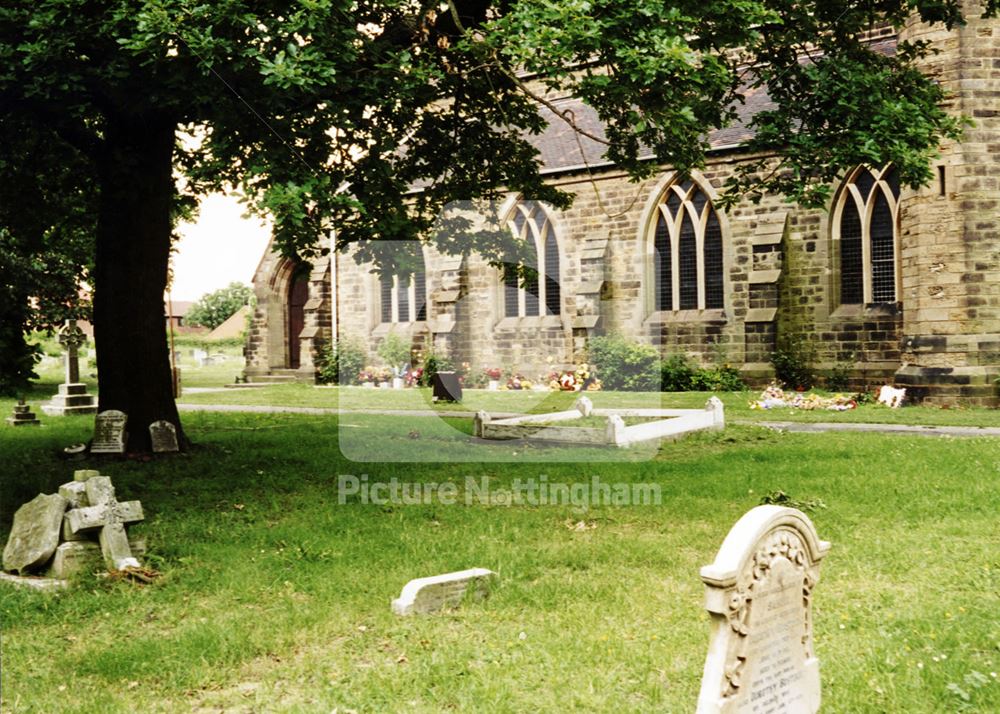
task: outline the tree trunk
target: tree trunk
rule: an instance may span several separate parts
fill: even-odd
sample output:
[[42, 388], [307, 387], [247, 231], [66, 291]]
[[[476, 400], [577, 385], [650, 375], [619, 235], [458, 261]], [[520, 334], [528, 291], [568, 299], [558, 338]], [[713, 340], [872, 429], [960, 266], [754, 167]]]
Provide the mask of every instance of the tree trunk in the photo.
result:
[[172, 377], [164, 315], [164, 301], [172, 234], [171, 215], [174, 192], [172, 165], [176, 123], [157, 117], [111, 121], [105, 132], [106, 153], [101, 165], [101, 187], [95, 264], [93, 308], [99, 387], [99, 410], [122, 410], [127, 416], [128, 441], [127, 452], [151, 452], [149, 424], [162, 419], [176, 425], [179, 444], [185, 443], [172, 390]]

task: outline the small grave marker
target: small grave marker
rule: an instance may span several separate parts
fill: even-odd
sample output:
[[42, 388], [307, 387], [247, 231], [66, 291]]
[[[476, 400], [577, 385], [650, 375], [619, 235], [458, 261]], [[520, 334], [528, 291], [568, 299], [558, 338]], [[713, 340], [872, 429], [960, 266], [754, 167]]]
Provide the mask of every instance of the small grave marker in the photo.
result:
[[95, 421], [95, 434], [90, 447], [90, 453], [124, 453], [127, 436], [126, 428], [127, 420], [127, 415], [117, 410], [108, 410], [97, 414]]
[[812, 646], [812, 592], [819, 578], [819, 565], [831, 545], [819, 539], [810, 518], [798, 510], [776, 506], [759, 506], [746, 513], [729, 532], [713, 563], [700, 570], [706, 589], [706, 606], [712, 618], [711, 637], [697, 709], [698, 714], [814, 714], [820, 706], [819, 663]]
[[463, 394], [462, 386], [458, 379], [457, 373], [451, 372], [436, 372], [432, 379], [432, 399], [436, 401], [461, 402]]
[[5, 420], [10, 426], [40, 425], [41, 423], [30, 409], [30, 406], [26, 404], [24, 399], [20, 399], [17, 405], [14, 406], [12, 415]]
[[477, 598], [484, 598], [488, 592], [489, 581], [496, 576], [495, 572], [482, 568], [475, 568], [446, 574], [412, 580], [405, 585], [400, 596], [392, 602], [392, 609], [397, 615], [425, 614], [456, 606], [461, 602], [467, 591]]
[[149, 427], [153, 453], [160, 453], [177, 452], [179, 449], [175, 425], [168, 421], [161, 420], [151, 423]]

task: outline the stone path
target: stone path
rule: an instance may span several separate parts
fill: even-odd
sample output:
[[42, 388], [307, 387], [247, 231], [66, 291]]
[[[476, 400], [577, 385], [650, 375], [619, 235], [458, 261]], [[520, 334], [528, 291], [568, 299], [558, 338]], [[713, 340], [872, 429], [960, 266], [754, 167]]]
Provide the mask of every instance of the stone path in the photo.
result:
[[[943, 426], [925, 425], [908, 425], [877, 423], [816, 423], [732, 420], [733, 424], [762, 426], [771, 429], [802, 433], [845, 432], [856, 432], [929, 436], [970, 437], [1000, 437], [1000, 427]], [[390, 409], [376, 410], [283, 406], [183, 404], [177, 406], [182, 411], [277, 414], [335, 415], [342, 414], [364, 414], [394, 416], [460, 418], [473, 418], [476, 413], [469, 411], [438, 411], [430, 409], [410, 410], [394, 410]], [[512, 413], [490, 413], [495, 419], [510, 418], [519, 415]]]

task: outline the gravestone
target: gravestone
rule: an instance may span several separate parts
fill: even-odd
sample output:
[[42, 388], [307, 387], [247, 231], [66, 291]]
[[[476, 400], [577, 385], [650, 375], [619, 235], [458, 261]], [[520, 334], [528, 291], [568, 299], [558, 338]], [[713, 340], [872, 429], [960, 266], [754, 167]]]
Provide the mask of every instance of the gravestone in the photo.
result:
[[126, 427], [127, 423], [127, 415], [117, 410], [108, 410], [98, 414], [95, 419], [95, 432], [90, 448], [91, 454], [107, 453], [111, 454], [124, 453], [127, 439]]
[[25, 403], [24, 399], [20, 399], [17, 405], [14, 406], [12, 415], [5, 420], [11, 426], [40, 425], [41, 423], [30, 409], [30, 406]]
[[46, 404], [42, 406], [42, 411], [51, 416], [61, 416], [69, 414], [90, 414], [98, 411], [94, 397], [87, 393], [86, 385], [79, 381], [79, 349], [86, 341], [86, 336], [76, 324], [76, 320], [67, 320], [65, 325], [59, 330], [58, 341], [65, 350], [65, 383], [58, 385], [58, 393]]
[[58, 546], [60, 530], [63, 516], [68, 506], [67, 500], [58, 494], [40, 494], [31, 501], [21, 506], [15, 513], [9, 538], [3, 553], [3, 569], [9, 571], [15, 571], [22, 574], [46, 563], [52, 556]]
[[812, 626], [812, 592], [819, 578], [819, 567], [831, 544], [820, 540], [809, 518], [799, 510], [771, 505], [753, 508], [736, 523], [722, 544], [714, 563], [701, 569], [701, 577], [706, 587], [706, 606], [711, 616], [711, 637], [697, 709], [698, 714], [814, 714], [820, 707], [819, 663], [813, 649]]
[[483, 598], [488, 594], [489, 583], [497, 574], [485, 568], [474, 568], [436, 576], [415, 579], [407, 583], [402, 590], [400, 597], [392, 601], [392, 609], [397, 615], [425, 614], [458, 605], [468, 592], [472, 597]]
[[104, 559], [109, 569], [120, 570], [129, 567], [141, 567], [138, 561], [132, 554], [124, 526], [144, 519], [140, 501], [118, 502], [115, 498], [115, 492], [110, 478], [102, 476], [93, 476], [85, 481], [85, 493], [89, 506], [69, 510], [66, 515], [69, 530], [73, 535], [96, 531]]
[[177, 452], [179, 449], [175, 426], [168, 421], [162, 420], [151, 423], [149, 427], [153, 453], [160, 453]]
[[433, 375], [432, 382], [432, 396], [433, 400], [438, 401], [459, 402], [462, 400], [463, 392], [461, 384], [455, 372], [438, 372]]

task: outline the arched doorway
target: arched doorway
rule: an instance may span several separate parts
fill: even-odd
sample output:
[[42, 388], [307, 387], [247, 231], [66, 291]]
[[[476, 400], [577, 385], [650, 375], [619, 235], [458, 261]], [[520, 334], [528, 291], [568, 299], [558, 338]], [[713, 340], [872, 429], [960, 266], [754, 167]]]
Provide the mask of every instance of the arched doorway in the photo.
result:
[[309, 285], [309, 266], [303, 265], [296, 268], [289, 283], [287, 303], [287, 318], [288, 368], [299, 369], [301, 362], [300, 340], [299, 336], [304, 327], [304, 308], [308, 299]]

